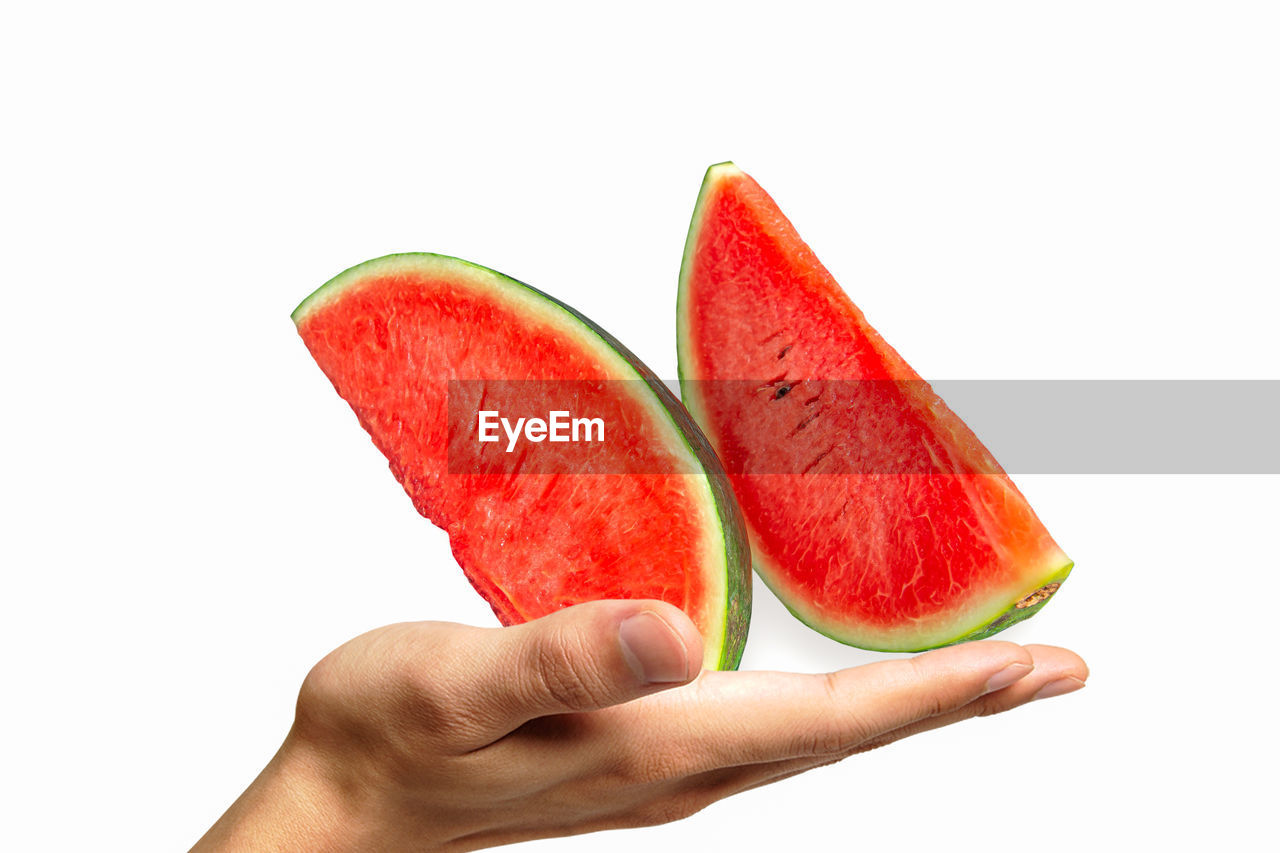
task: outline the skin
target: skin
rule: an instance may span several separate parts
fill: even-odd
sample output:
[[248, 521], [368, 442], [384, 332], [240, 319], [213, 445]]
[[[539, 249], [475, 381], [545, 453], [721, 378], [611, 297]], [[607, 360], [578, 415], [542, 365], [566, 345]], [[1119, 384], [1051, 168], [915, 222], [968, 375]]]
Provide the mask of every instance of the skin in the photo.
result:
[[194, 850], [375, 850], [463, 851], [538, 838], [669, 822], [693, 814], [716, 800], [893, 742], [909, 735], [1080, 689], [1089, 674], [1084, 662], [1068, 649], [985, 640], [820, 675], [773, 672], [700, 672], [703, 640], [679, 609], [655, 601], [602, 601], [573, 607], [524, 625], [493, 629], [434, 622], [395, 624], [360, 636], [327, 655], [304, 679], [293, 727], [266, 769], [196, 845]]

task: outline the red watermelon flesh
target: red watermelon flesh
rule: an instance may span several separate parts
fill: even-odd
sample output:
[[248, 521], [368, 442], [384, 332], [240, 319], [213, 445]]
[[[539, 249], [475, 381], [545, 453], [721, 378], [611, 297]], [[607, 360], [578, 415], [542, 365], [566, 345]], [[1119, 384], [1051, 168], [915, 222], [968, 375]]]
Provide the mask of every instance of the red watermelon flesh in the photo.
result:
[[[740, 659], [749, 615], [749, 561], [741, 520], [717, 460], [678, 400], [627, 350], [584, 317], [534, 289], [486, 268], [439, 255], [405, 254], [376, 259], [346, 271], [315, 292], [293, 314], [299, 333], [323, 372], [350, 405], [421, 514], [448, 532], [454, 557], [503, 624], [519, 623], [580, 602], [605, 598], [661, 599], [684, 609], [704, 634], [707, 667], [734, 668]], [[609, 441], [586, 447], [576, 459], [566, 445], [526, 444], [508, 454], [506, 437], [495, 443], [479, 443], [474, 428], [479, 407], [515, 417], [573, 404], [586, 399]]]
[[757, 572], [795, 615], [819, 631], [854, 646], [889, 651], [918, 650], [993, 634], [1035, 613], [1057, 589], [1072, 567], [1006, 473], [965, 424], [870, 325], [762, 188], [733, 163], [709, 168], [695, 211], [682, 264], [678, 317], [678, 345], [683, 399], [723, 460], [745, 516]]

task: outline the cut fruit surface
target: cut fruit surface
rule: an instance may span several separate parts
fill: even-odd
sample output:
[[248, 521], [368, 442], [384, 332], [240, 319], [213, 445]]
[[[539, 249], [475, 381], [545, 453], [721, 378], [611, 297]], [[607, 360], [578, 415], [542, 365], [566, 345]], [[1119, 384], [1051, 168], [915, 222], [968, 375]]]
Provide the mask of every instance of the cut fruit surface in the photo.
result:
[[[587, 318], [533, 288], [483, 267], [436, 254], [403, 254], [376, 259], [345, 271], [308, 297], [292, 314], [299, 333], [321, 369], [354, 411], [420, 513], [447, 531], [456, 560], [504, 625], [533, 619], [572, 604], [604, 598], [661, 599], [682, 608], [702, 631], [708, 668], [735, 668], [740, 660], [750, 612], [749, 559], [743, 525], [719, 462], [684, 408], [635, 356]], [[591, 417], [600, 420], [602, 440], [593, 444], [551, 444], [529, 431], [517, 450], [498, 429], [500, 441], [479, 441], [480, 411], [543, 417], [575, 401], [589, 406]]]
[[1035, 613], [1055, 592], [1072, 567], [1014, 484], [972, 432], [870, 325], [762, 188], [732, 163], [709, 168], [696, 206], [681, 270], [677, 331], [682, 397], [723, 460], [746, 520], [757, 572], [795, 615], [824, 634], [851, 645], [886, 651], [913, 651], [988, 636]]

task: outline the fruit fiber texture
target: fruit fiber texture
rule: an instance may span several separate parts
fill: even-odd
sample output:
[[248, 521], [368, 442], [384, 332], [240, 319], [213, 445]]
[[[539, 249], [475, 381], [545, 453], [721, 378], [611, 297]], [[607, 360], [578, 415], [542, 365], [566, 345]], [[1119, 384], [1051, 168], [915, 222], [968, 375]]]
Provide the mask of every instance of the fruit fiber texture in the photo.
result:
[[869, 324], [765, 191], [732, 163], [709, 168], [696, 206], [681, 271], [677, 336], [683, 399], [723, 460], [747, 523], [756, 571], [793, 613], [811, 627], [847, 644], [884, 651], [914, 651], [991, 635], [1035, 613], [1056, 591], [1072, 567], [1006, 473], [971, 431]]
[[[299, 333], [319, 366], [349, 404], [421, 514], [448, 532], [453, 555], [503, 624], [519, 623], [576, 603], [603, 598], [659, 598], [682, 608], [704, 634], [706, 667], [735, 668], [740, 660], [750, 613], [749, 557], [742, 522], [719, 462], [681, 404], [632, 353], [585, 317], [542, 293], [492, 270], [443, 255], [403, 254], [376, 259], [347, 270], [310, 295], [292, 314]], [[525, 442], [509, 453], [507, 439], [485, 444], [477, 440], [477, 413], [480, 409], [527, 415], [576, 403], [602, 419], [607, 440], [592, 445]]]

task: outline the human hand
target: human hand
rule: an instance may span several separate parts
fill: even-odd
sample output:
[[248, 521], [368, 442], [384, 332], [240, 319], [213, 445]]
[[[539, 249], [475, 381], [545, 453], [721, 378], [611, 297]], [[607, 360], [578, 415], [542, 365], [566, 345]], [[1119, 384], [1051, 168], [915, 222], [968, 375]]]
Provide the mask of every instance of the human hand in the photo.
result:
[[700, 672], [702, 638], [679, 609], [654, 601], [603, 601], [579, 605], [523, 625], [495, 629], [431, 622], [391, 625], [358, 637], [328, 655], [308, 674], [300, 693], [294, 726], [273, 761], [194, 849], [467, 850], [537, 838], [667, 822], [690, 815], [718, 799], [868, 750], [912, 734], [1080, 688], [1088, 676], [1084, 661], [1066, 649], [985, 640], [820, 675], [768, 672]]

